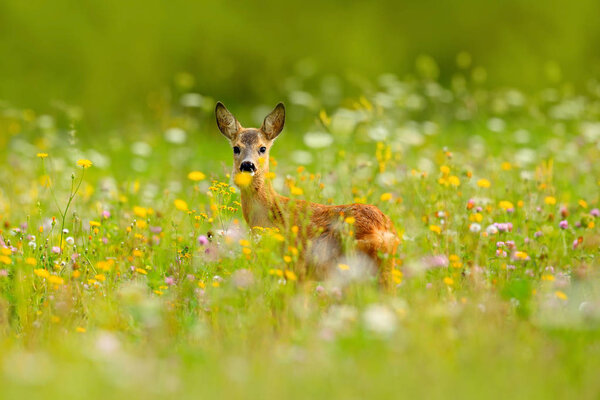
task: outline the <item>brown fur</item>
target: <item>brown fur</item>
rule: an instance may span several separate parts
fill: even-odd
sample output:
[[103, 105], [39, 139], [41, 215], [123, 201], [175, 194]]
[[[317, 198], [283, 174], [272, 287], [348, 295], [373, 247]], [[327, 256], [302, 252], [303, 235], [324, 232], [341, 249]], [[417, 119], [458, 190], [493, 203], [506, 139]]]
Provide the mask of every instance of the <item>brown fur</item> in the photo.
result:
[[[380, 282], [384, 287], [390, 287], [392, 280], [391, 274], [394, 266], [394, 257], [400, 241], [390, 219], [375, 206], [363, 204], [335, 205], [324, 205], [286, 197], [276, 193], [271, 184], [265, 177], [269, 171], [268, 153], [275, 139], [283, 129], [285, 110], [281, 102], [266, 119], [260, 129], [244, 129], [222, 104], [218, 102], [216, 111], [218, 128], [230, 141], [233, 147], [240, 148], [240, 153], [234, 156], [234, 174], [238, 173], [241, 163], [245, 161], [253, 162], [257, 168], [250, 185], [241, 189], [241, 202], [244, 219], [251, 226], [275, 227], [287, 232], [291, 226], [301, 227], [298, 238], [305, 252], [301, 255], [296, 272], [303, 278], [310, 276], [325, 277], [342, 254], [341, 242], [344, 231], [343, 218], [354, 217], [355, 221], [352, 227], [355, 240], [355, 248], [368, 256], [379, 270]], [[261, 147], [267, 148], [265, 153], [258, 152]]]

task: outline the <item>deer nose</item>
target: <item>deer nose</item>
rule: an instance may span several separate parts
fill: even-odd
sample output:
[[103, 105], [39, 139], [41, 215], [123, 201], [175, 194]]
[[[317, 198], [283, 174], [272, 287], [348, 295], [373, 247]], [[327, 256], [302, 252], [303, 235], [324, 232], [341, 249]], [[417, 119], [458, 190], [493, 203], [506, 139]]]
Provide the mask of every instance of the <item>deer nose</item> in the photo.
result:
[[243, 161], [240, 166], [240, 171], [244, 172], [248, 172], [252, 173], [256, 171], [256, 168], [253, 162], [249, 161]]

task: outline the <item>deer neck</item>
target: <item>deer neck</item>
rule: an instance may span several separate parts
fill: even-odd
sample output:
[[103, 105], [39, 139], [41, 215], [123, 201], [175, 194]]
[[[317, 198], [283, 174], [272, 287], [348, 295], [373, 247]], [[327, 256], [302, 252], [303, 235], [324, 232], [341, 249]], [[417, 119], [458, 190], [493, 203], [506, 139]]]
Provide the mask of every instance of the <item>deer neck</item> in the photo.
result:
[[246, 187], [241, 189], [241, 198], [242, 210], [244, 218], [250, 227], [260, 226], [263, 227], [278, 227], [282, 222], [280, 206], [278, 200], [280, 196], [274, 190], [270, 181], [265, 181], [262, 176], [255, 176], [251, 184]]

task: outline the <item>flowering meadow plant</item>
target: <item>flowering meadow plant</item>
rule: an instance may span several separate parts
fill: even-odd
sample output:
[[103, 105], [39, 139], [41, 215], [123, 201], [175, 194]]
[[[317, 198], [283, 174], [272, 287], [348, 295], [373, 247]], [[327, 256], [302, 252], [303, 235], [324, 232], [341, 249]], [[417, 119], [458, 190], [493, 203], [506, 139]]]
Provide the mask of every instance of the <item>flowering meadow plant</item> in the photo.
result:
[[[445, 86], [427, 77], [405, 80], [384, 74], [364, 96], [348, 97], [343, 103], [324, 97], [322, 107], [305, 101], [309, 94], [290, 88], [288, 114], [309, 116], [289, 123], [269, 163], [271, 184], [287, 196], [328, 204], [373, 203], [390, 216], [402, 240], [396, 260], [391, 291], [382, 290], [361, 255], [349, 252], [323, 280], [303, 280], [296, 267], [302, 259], [302, 220], [282, 230], [265, 226], [248, 227], [243, 220], [240, 189], [252, 184], [252, 174], [230, 175], [230, 149], [221, 143], [212, 116], [189, 112], [176, 103], [161, 111], [161, 124], [139, 127], [99, 142], [74, 132], [72, 140], [62, 140], [72, 124], [61, 125], [65, 117], [3, 107], [1, 122], [15, 128], [0, 155], [0, 370], [0, 384], [9, 398], [42, 392], [47, 397], [104, 398], [107, 393], [140, 397], [218, 396], [225, 398], [297, 398], [453, 397], [495, 397], [506, 387], [517, 397], [596, 397], [600, 389], [600, 210], [600, 85], [592, 82], [587, 93], [552, 88], [529, 95], [515, 89], [490, 90], [465, 77]], [[340, 216], [344, 244], [351, 245], [357, 220]]]

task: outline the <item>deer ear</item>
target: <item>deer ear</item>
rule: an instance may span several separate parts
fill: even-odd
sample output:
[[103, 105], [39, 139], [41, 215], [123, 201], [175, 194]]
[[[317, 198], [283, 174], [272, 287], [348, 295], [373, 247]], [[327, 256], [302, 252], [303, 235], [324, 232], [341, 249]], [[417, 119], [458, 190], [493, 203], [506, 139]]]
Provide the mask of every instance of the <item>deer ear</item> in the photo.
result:
[[218, 127], [222, 134], [230, 140], [232, 140], [234, 136], [242, 127], [233, 115], [227, 109], [221, 102], [217, 102], [216, 109], [215, 108], [216, 119]]
[[268, 140], [272, 140], [276, 138], [281, 132], [284, 126], [285, 118], [285, 108], [283, 103], [279, 103], [274, 109], [264, 120], [263, 124], [261, 128], [265, 135]]

